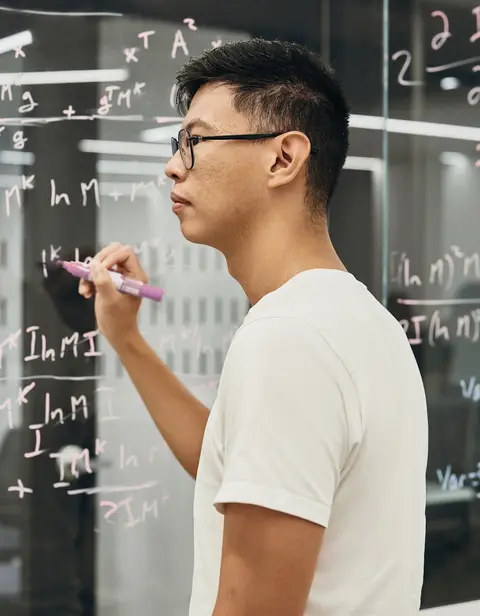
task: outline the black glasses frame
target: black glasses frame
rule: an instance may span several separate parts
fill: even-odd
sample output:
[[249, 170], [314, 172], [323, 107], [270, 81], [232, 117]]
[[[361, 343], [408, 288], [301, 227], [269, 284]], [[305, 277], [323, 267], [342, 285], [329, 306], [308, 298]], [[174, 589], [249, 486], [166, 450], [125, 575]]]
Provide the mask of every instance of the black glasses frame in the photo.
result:
[[[284, 132], [248, 134], [205, 136], [192, 135], [188, 129], [181, 129], [178, 134], [177, 138], [171, 137], [172, 156], [175, 155], [180, 149], [180, 154], [184, 165], [187, 170], [191, 170], [193, 168], [195, 160], [193, 146], [202, 141], [231, 140], [246, 140], [250, 141], [276, 137], [280, 135]], [[182, 135], [186, 135], [186, 141], [190, 150], [191, 166], [187, 165], [185, 158], [180, 147], [180, 144], [182, 140]], [[318, 152], [318, 147], [311, 145], [311, 153], [315, 153]]]

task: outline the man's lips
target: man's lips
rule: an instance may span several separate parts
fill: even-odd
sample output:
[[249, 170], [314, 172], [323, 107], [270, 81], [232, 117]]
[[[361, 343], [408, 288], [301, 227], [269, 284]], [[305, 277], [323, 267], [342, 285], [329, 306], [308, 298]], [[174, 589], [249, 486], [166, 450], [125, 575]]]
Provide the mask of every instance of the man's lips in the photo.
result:
[[172, 192], [171, 195], [171, 199], [174, 204], [180, 204], [187, 205], [191, 205], [191, 203], [187, 200], [176, 194], [177, 193]]

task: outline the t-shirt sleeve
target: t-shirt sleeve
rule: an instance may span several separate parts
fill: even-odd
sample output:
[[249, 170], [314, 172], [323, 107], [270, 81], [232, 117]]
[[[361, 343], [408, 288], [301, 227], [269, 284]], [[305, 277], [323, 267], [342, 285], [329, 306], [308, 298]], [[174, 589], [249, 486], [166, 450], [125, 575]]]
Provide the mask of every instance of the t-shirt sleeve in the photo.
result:
[[222, 483], [214, 502], [218, 511], [224, 513], [224, 503], [245, 503], [264, 507], [302, 518], [327, 527], [332, 505], [342, 470], [350, 452], [348, 416], [341, 379], [348, 383], [349, 375], [335, 353], [315, 329], [299, 319], [278, 317], [259, 319], [243, 326], [234, 338], [225, 367], [227, 371], [222, 403], [224, 414], [224, 469]]

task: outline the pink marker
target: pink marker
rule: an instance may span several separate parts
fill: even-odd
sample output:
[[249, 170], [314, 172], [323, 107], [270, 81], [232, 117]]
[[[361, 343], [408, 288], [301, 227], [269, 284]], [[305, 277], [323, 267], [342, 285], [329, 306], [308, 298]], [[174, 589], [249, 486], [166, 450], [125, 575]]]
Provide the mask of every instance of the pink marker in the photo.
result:
[[[125, 277], [118, 272], [108, 270], [109, 273], [116, 287], [119, 292], [160, 302], [164, 294], [163, 290], [148, 284], [143, 283], [140, 281]], [[62, 267], [71, 274], [76, 277], [92, 281], [89, 265], [79, 261], [65, 261], [59, 260], [55, 262], [58, 267]]]

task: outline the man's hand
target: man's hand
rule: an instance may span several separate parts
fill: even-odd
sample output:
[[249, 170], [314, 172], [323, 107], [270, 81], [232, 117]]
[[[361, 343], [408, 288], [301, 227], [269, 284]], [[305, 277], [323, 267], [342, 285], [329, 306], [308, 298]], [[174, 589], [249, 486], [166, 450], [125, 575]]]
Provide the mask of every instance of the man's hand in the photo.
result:
[[95, 313], [99, 331], [106, 336], [114, 348], [117, 340], [124, 340], [131, 332], [136, 333], [138, 313], [141, 300], [130, 295], [119, 293], [116, 289], [107, 270], [114, 268], [123, 275], [147, 283], [148, 279], [135, 254], [132, 247], [123, 245], [117, 242], [111, 244], [96, 254], [90, 265], [93, 283], [82, 279], [79, 285], [79, 291], [86, 299], [95, 296]]
[[213, 616], [303, 616], [314, 575], [324, 533], [324, 527], [302, 519], [264, 508], [246, 504], [226, 504], [225, 511], [223, 543], [219, 590]]

